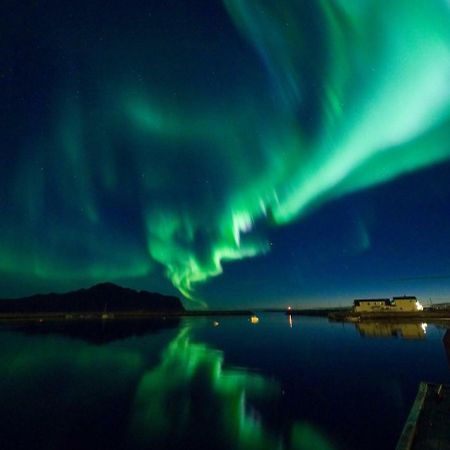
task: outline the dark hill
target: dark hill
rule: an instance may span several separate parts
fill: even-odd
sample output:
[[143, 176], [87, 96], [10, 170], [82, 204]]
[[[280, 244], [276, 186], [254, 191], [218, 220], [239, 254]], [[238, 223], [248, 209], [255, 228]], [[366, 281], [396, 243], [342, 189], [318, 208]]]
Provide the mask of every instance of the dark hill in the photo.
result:
[[124, 288], [111, 283], [102, 283], [89, 288], [61, 294], [43, 294], [17, 299], [0, 299], [0, 313], [29, 313], [52, 312], [125, 312], [183, 312], [184, 308], [180, 300], [176, 297]]

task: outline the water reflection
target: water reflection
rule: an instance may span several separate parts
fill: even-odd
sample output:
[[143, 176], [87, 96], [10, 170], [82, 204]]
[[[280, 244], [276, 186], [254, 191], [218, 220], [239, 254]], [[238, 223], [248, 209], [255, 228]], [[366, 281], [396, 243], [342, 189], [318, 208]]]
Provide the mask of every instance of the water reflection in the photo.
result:
[[165, 319], [156, 318], [133, 320], [100, 320], [70, 321], [19, 322], [12, 325], [4, 326], [2, 328], [22, 332], [27, 335], [43, 336], [44, 335], [56, 335], [75, 339], [79, 339], [94, 344], [106, 344], [118, 340], [158, 333], [167, 330], [179, 328], [180, 322], [180, 318], [163, 318]]
[[[181, 322], [181, 326], [138, 336], [140, 326], [125, 339], [119, 322], [117, 337], [122, 338], [99, 345], [95, 340], [81, 338], [72, 331], [40, 329], [43, 333], [24, 331], [0, 331], [0, 399], [0, 433], [3, 450], [26, 448], [37, 450], [57, 449], [162, 450], [194, 449], [283, 450], [331, 450], [332, 444], [342, 449], [366, 449], [393, 448], [415, 396], [418, 383], [421, 379], [446, 381], [450, 361], [450, 331], [430, 325], [426, 341], [409, 342], [402, 339], [374, 339], [369, 341], [358, 338], [358, 333], [367, 336], [400, 336], [407, 339], [424, 339], [426, 327], [421, 324], [373, 324], [336, 325], [319, 318], [298, 318], [302, 325], [289, 329], [286, 325], [286, 316], [281, 315], [261, 316], [259, 326], [254, 326], [245, 318], [222, 318], [218, 327], [209, 319], [191, 319]], [[388, 418], [374, 433], [372, 423], [384, 414]], [[113, 323], [108, 322], [104, 331], [113, 337]], [[442, 349], [443, 344], [448, 360], [448, 365]]]
[[[83, 332], [84, 326], [77, 335], [69, 325], [67, 330], [60, 324], [61, 329], [50, 326], [31, 330], [10, 331], [1, 330], [2, 358], [0, 362], [0, 434], [3, 438], [2, 449], [99, 448], [136, 450], [151, 449], [165, 450], [180, 449], [294, 450], [331, 450], [332, 446], [318, 429], [304, 422], [276, 420], [274, 416], [280, 411], [281, 389], [276, 381], [242, 368], [224, 366], [224, 353], [206, 344], [192, 340], [190, 327], [185, 325], [174, 335], [175, 329], [134, 339], [115, 341], [101, 344]], [[119, 338], [125, 337], [120, 326], [116, 330]]]
[[179, 335], [165, 350], [160, 365], [143, 376], [137, 389], [131, 425], [132, 434], [143, 444], [158, 448], [230, 448], [263, 449], [276, 447], [275, 438], [264, 431], [258, 412], [251, 405], [276, 394], [276, 386], [258, 375], [241, 370], [223, 368], [223, 354], [204, 345], [191, 342], [189, 335], [189, 328], [184, 328]]
[[427, 323], [401, 323], [379, 322], [371, 322], [360, 322], [355, 324], [355, 325], [361, 336], [370, 337], [394, 337], [406, 339], [426, 339]]
[[[9, 332], [2, 329], [0, 335], [2, 354], [0, 361], [0, 432], [2, 450], [32, 449], [36, 450], [59, 449], [82, 449], [119, 448], [124, 439], [123, 430], [127, 419], [131, 386], [136, 383], [143, 369], [153, 363], [138, 347], [119, 342], [106, 345], [92, 345], [77, 339], [70, 339], [56, 335], [28, 335], [16, 332]], [[152, 352], [158, 352], [162, 343], [158, 341], [158, 336], [152, 336], [148, 346]]]
[[222, 352], [211, 348], [203, 344], [192, 342], [189, 335], [190, 331], [187, 327], [182, 330], [177, 338], [173, 340], [164, 352], [160, 365], [149, 371], [142, 377], [136, 393], [131, 423], [131, 434], [143, 447], [163, 449], [198, 448], [262, 450], [267, 449], [304, 449], [331, 450], [332, 446], [316, 429], [305, 423], [291, 424], [290, 431], [283, 433], [268, 424], [267, 415], [276, 402], [280, 392], [279, 387], [275, 381], [265, 379], [261, 375], [241, 369], [224, 367], [224, 356]]

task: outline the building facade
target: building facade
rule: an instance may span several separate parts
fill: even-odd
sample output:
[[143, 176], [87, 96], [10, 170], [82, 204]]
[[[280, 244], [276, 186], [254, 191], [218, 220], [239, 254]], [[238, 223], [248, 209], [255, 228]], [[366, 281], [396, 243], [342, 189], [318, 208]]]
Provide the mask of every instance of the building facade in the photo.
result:
[[393, 297], [391, 306], [393, 310], [400, 311], [419, 311], [424, 309], [420, 304], [415, 296], [405, 296], [403, 297]]
[[386, 298], [379, 299], [358, 299], [354, 300], [354, 305], [353, 307], [355, 312], [371, 312], [386, 311], [390, 309], [391, 304], [390, 299]]
[[423, 311], [423, 307], [415, 296], [404, 296], [402, 297], [393, 297], [392, 302], [389, 298], [367, 299], [358, 299], [354, 300], [353, 311], [356, 312], [409, 312]]

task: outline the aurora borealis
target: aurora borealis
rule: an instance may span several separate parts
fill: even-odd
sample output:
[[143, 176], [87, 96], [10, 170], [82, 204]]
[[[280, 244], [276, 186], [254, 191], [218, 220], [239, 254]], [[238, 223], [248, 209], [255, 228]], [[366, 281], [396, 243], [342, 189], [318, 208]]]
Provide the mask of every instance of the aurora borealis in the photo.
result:
[[[111, 6], [101, 1], [70, 3], [60, 2], [11, 4], [4, 18], [6, 34], [2, 47], [6, 56], [0, 66], [1, 161], [0, 172], [0, 293], [4, 297], [79, 287], [108, 280], [152, 290], [178, 290], [187, 298], [222, 306], [262, 301], [284, 304], [287, 298], [335, 298], [386, 290], [415, 288], [418, 295], [450, 294], [449, 182], [450, 132], [450, 6], [447, 0], [394, 0], [249, 1], [173, 2], [137, 2]], [[440, 284], [425, 284], [423, 276], [442, 276]], [[422, 277], [421, 283], [399, 284], [397, 279]]]

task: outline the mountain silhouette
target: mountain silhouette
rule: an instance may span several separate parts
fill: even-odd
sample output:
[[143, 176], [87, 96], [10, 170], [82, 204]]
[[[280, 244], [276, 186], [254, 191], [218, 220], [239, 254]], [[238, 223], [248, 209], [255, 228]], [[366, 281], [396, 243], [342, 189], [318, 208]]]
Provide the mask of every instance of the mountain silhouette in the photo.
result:
[[41, 294], [15, 299], [0, 299], [0, 313], [23, 313], [27, 314], [45, 312], [62, 312], [66, 313], [75, 312], [168, 312], [183, 312], [184, 308], [179, 298], [145, 291], [139, 291], [119, 286], [108, 282], [98, 284], [89, 288], [60, 294], [55, 293]]

